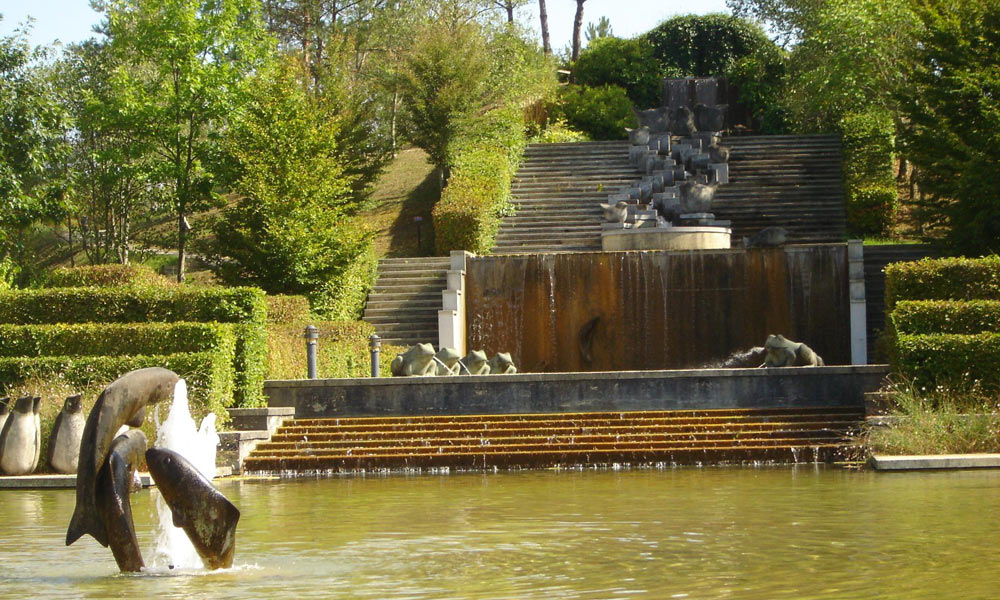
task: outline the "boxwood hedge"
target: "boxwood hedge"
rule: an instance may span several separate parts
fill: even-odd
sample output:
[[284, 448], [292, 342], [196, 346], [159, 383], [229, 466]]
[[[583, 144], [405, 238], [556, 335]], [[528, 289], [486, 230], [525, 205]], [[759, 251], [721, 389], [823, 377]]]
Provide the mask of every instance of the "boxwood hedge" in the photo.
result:
[[959, 334], [976, 334], [1000, 330], [1000, 301], [994, 300], [954, 301], [925, 300], [916, 301], [898, 301], [890, 317], [892, 330], [899, 334], [934, 334], [938, 333]]
[[897, 335], [893, 368], [914, 381], [918, 388], [934, 389], [939, 386], [962, 391], [976, 384], [984, 391], [991, 392], [1000, 391], [1000, 333], [990, 332], [972, 335], [954, 334], [941, 334], [921, 335], [901, 334]]
[[1000, 300], [1000, 255], [981, 258], [965, 258], [923, 259], [918, 261], [889, 264], [885, 269], [886, 281], [885, 299], [887, 311], [891, 311], [897, 302], [903, 300], [970, 300], [979, 299]]

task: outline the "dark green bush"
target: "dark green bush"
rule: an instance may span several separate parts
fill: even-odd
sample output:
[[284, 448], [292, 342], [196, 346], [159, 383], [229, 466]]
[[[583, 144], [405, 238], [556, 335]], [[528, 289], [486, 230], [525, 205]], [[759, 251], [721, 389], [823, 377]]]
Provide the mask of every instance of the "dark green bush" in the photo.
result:
[[267, 306], [267, 319], [268, 323], [303, 323], [308, 319], [310, 312], [310, 307], [308, 299], [304, 296], [294, 295], [269, 295], [265, 298]]
[[726, 73], [729, 84], [738, 90], [740, 102], [746, 105], [751, 117], [751, 122], [742, 124], [766, 135], [789, 134], [788, 110], [785, 105], [787, 53], [775, 46], [738, 60]]
[[843, 145], [845, 190], [848, 200], [847, 206], [849, 225], [852, 235], [887, 235], [894, 221], [898, 200], [893, 168], [893, 156], [895, 140], [895, 128], [890, 113], [874, 111], [846, 114], [839, 122]]
[[122, 288], [62, 288], [0, 292], [0, 323], [17, 324], [90, 323], [200, 322], [232, 323], [236, 338], [236, 354], [233, 363], [236, 403], [240, 406], [257, 406], [263, 402], [262, 388], [266, 356], [266, 304], [263, 292], [255, 288], [126, 287]]
[[208, 351], [220, 347], [228, 347], [231, 353], [235, 348], [233, 325], [214, 323], [98, 323], [83, 324], [0, 325], [0, 356], [8, 357], [160, 355]]
[[644, 35], [653, 49], [653, 54], [660, 62], [665, 70], [681, 76], [721, 76], [729, 72], [740, 59], [776, 46], [759, 24], [722, 13], [704, 15], [688, 15], [678, 16], [664, 21]]
[[463, 121], [463, 132], [456, 137], [448, 152], [451, 175], [439, 201], [433, 209], [435, 243], [438, 254], [446, 254], [452, 250], [465, 250], [479, 254], [488, 253], [492, 248], [502, 215], [509, 208], [510, 186], [526, 142], [523, 111], [508, 108], [492, 110], [477, 121]]
[[652, 47], [645, 37], [626, 39], [606, 37], [592, 40], [572, 68], [574, 80], [577, 84], [590, 87], [614, 85], [624, 88], [631, 102], [640, 109], [660, 106], [661, 100], [660, 84], [664, 75], [659, 62], [654, 56]]
[[956, 390], [970, 390], [976, 388], [989, 392], [1000, 390], [1000, 333], [992, 332], [972, 335], [949, 334], [915, 335], [902, 334], [897, 336], [893, 367], [896, 371], [913, 380], [918, 389], [934, 390], [939, 387]]
[[199, 406], [215, 413], [222, 423], [229, 419], [225, 408], [230, 405], [233, 394], [232, 346], [211, 351], [191, 353], [137, 356], [61, 356], [0, 358], [0, 396], [12, 387], [31, 379], [57, 377], [75, 386], [105, 386], [131, 370], [154, 366], [165, 367], [175, 372], [186, 380], [193, 412], [199, 412]]
[[106, 264], [104, 265], [92, 265], [68, 268], [58, 268], [50, 272], [45, 279], [44, 287], [74, 287], [140, 285], [172, 285], [169, 279], [157, 273], [152, 269], [142, 264]]
[[898, 301], [890, 316], [892, 330], [898, 334], [975, 334], [991, 332], [1000, 332], [1000, 300], [947, 301], [923, 300], [925, 301]]
[[625, 127], [635, 127], [637, 123], [632, 104], [625, 89], [612, 85], [593, 87], [570, 85], [560, 89], [559, 96], [560, 102], [553, 111], [557, 118], [563, 118], [573, 128], [583, 132], [595, 140], [611, 140], [626, 139]]
[[976, 259], [961, 258], [927, 259], [910, 262], [889, 264], [885, 269], [886, 283], [885, 301], [887, 311], [891, 311], [899, 300], [1000, 300], [1000, 256], [994, 255]]

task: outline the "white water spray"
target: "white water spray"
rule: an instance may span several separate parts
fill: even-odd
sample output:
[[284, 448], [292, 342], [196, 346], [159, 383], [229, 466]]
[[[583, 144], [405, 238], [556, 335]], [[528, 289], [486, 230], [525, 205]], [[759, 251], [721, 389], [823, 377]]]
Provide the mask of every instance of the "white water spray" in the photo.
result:
[[[189, 461], [209, 480], [214, 479], [216, 471], [216, 449], [220, 440], [215, 428], [215, 414], [210, 414], [203, 419], [200, 428], [196, 428], [188, 406], [186, 382], [181, 378], [176, 385], [171, 406], [166, 420], [160, 425], [157, 417], [157, 437], [154, 446], [175, 451]], [[174, 526], [171, 511], [161, 495], [156, 493], [156, 505], [159, 521], [155, 545], [150, 566], [155, 569], [178, 568], [203, 568], [203, 564], [183, 529]]]

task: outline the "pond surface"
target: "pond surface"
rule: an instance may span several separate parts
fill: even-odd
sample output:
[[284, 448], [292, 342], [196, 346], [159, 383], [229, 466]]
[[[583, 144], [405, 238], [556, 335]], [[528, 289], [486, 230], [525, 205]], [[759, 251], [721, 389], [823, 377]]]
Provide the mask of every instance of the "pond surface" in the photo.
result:
[[[809, 466], [794, 468], [680, 468], [671, 470], [527, 472], [266, 481], [220, 482], [219, 487], [244, 513], [237, 534], [236, 568], [222, 572], [162, 571], [127, 576], [118, 574], [112, 555], [87, 536], [68, 548], [63, 537], [76, 500], [72, 490], [0, 491], [0, 596], [10, 598], [389, 598], [510, 599], [541, 598], [796, 598], [995, 598], [1000, 592], [997, 546], [1000, 535], [1000, 471], [881, 474]], [[146, 557], [152, 554], [155, 524], [151, 490], [132, 496], [137, 530]]]

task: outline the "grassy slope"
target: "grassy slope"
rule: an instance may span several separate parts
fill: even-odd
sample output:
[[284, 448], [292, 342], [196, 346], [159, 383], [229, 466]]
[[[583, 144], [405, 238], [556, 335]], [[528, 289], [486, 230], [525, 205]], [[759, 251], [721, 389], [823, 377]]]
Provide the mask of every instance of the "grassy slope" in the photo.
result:
[[[361, 212], [361, 216], [377, 230], [376, 244], [377, 255], [396, 257], [429, 255], [433, 253], [434, 244], [431, 211], [439, 195], [436, 173], [423, 151], [415, 148], [410, 148], [400, 152], [394, 160], [389, 164], [377, 183], [370, 207]], [[413, 219], [418, 216], [422, 218], [420, 225], [420, 243], [418, 247], [417, 225]]]

